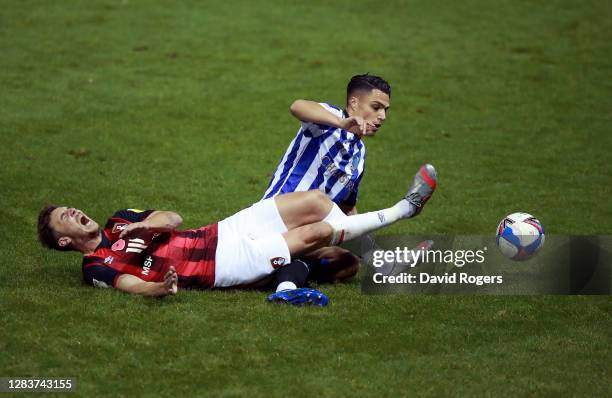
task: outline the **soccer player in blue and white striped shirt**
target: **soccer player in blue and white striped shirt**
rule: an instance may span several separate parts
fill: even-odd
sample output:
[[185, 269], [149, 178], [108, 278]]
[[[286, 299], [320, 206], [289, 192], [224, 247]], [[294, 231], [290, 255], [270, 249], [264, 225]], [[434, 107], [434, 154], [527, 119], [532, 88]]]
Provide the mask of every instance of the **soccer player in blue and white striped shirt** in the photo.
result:
[[[365, 169], [365, 145], [361, 138], [375, 135], [386, 119], [390, 104], [391, 87], [382, 77], [366, 74], [353, 76], [347, 86], [346, 106], [342, 109], [333, 105], [304, 100], [296, 100], [290, 107], [291, 114], [302, 122], [299, 131], [287, 149], [268, 186], [263, 198], [269, 198], [280, 194], [318, 189], [326, 194], [339, 207], [334, 207], [332, 218], [343, 217], [348, 214], [355, 214], [359, 185]], [[282, 272], [291, 273], [295, 269], [297, 274], [301, 274], [300, 281], [304, 281], [305, 275], [302, 268], [306, 267], [311, 276], [323, 270], [323, 275], [315, 275], [315, 279], [331, 281], [345, 280], [353, 276], [358, 271], [359, 259], [347, 250], [337, 247], [319, 249], [316, 259], [324, 261], [326, 267], [316, 267], [317, 261], [310, 261], [309, 265], [298, 260]], [[294, 289], [296, 285], [292, 281], [280, 283], [276, 290]], [[363, 251], [370, 250], [374, 242], [366, 237]]]
[[377, 76], [367, 74], [354, 76], [348, 84], [346, 106], [344, 110], [329, 104], [297, 99], [291, 106], [290, 111], [301, 123], [300, 129], [288, 148], [271, 180], [263, 198], [272, 197], [283, 193], [318, 189], [324, 192], [347, 214], [355, 213], [359, 184], [363, 175], [365, 164], [365, 146], [361, 137], [375, 135], [386, 119], [390, 104], [391, 88], [385, 80]]

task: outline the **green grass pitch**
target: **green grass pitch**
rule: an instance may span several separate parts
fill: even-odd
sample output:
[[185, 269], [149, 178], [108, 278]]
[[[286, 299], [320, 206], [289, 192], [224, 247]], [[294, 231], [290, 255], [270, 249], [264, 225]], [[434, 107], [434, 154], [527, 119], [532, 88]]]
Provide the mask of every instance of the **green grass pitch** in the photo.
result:
[[141, 1], [4, 1], [0, 15], [0, 152], [1, 168], [0, 376], [77, 377], [77, 395], [88, 396], [389, 396], [612, 396], [612, 303], [609, 297], [364, 296], [357, 283], [322, 288], [332, 299], [327, 309], [270, 307], [261, 292], [188, 292], [159, 301], [89, 288], [81, 284], [80, 256], [42, 251], [35, 237], [37, 211], [46, 201], [79, 206], [100, 222], [119, 208], [134, 207], [176, 210], [185, 218], [184, 227], [197, 227], [222, 218], [260, 199], [275, 165], [298, 128], [287, 109], [297, 97], [343, 104], [345, 86], [351, 75], [368, 71], [386, 77], [393, 89], [390, 118], [376, 138], [367, 140], [367, 170], [360, 189], [359, 209], [368, 210], [395, 203], [421, 161], [433, 162], [439, 170], [440, 188], [420, 217], [391, 227], [383, 233], [492, 233], [501, 217], [513, 211], [531, 211], [552, 234], [611, 234], [612, 176], [610, 165], [612, 142], [612, 4], [608, 1], [359, 1], [257, 2]]

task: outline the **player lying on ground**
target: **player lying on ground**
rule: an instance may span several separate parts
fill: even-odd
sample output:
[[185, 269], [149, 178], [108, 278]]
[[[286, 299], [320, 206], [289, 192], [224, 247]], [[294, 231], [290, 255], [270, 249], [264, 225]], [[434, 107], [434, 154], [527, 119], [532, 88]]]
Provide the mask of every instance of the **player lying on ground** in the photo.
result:
[[[178, 288], [208, 288], [241, 287], [258, 281], [290, 263], [292, 258], [305, 256], [322, 247], [333, 246], [418, 214], [435, 189], [435, 172], [426, 179], [418, 172], [406, 196], [392, 207], [379, 211], [350, 216], [344, 215], [331, 200], [319, 191], [291, 193], [262, 201], [217, 223], [191, 230], [177, 230], [183, 219], [175, 212], [131, 209], [116, 212], [107, 222], [105, 228], [101, 231], [97, 223], [80, 210], [66, 207], [46, 207], [40, 212], [38, 229], [40, 241], [48, 247], [59, 250], [75, 250], [84, 254], [82, 269], [86, 283], [98, 287], [114, 287], [124, 292], [153, 296], [176, 294]], [[426, 166], [427, 170], [433, 171], [433, 166]]]

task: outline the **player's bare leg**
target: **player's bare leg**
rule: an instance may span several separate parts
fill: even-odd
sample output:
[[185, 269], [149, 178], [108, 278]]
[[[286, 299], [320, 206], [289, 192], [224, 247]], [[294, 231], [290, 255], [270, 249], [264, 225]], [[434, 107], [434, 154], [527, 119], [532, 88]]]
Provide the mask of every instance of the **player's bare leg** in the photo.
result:
[[275, 202], [280, 215], [288, 230], [291, 230], [301, 226], [312, 224], [324, 220], [327, 215], [332, 211], [333, 203], [324, 193], [318, 190], [303, 192], [294, 192], [281, 195], [275, 197]]
[[283, 236], [286, 242], [292, 258], [307, 254], [330, 244], [331, 241], [334, 234], [334, 230], [330, 224], [325, 222], [318, 222], [301, 226], [290, 230], [284, 233]]

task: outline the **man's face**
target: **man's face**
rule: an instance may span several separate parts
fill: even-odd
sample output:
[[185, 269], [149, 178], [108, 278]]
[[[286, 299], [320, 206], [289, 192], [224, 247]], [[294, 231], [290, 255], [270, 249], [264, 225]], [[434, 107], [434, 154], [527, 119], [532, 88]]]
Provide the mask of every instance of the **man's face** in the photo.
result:
[[59, 207], [51, 211], [49, 225], [59, 235], [58, 244], [61, 246], [65, 246], [76, 240], [82, 240], [98, 233], [99, 225], [80, 210], [73, 208], [63, 207]]
[[377, 89], [374, 89], [369, 92], [363, 91], [357, 91], [350, 97], [348, 106], [352, 111], [352, 115], [362, 117], [366, 122], [370, 122], [370, 125], [367, 130], [367, 135], [374, 135], [385, 121], [390, 105], [390, 99], [387, 94]]

